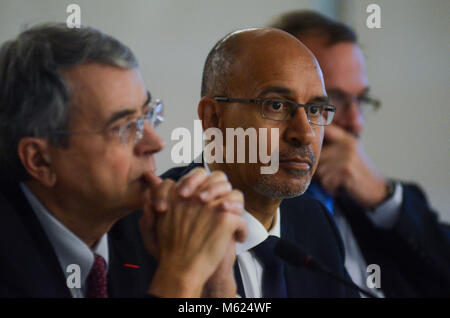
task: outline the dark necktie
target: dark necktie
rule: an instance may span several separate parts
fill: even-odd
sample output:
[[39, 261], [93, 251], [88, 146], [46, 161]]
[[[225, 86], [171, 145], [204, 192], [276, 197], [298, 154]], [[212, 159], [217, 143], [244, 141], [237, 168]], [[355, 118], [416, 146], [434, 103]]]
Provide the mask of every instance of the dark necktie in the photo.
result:
[[93, 266], [87, 279], [87, 298], [108, 298], [107, 289], [107, 276], [106, 263], [103, 257], [94, 253], [95, 260]]
[[286, 284], [284, 274], [284, 263], [274, 252], [275, 247], [279, 240], [279, 238], [271, 235], [268, 238], [258, 245], [252, 248], [256, 258], [261, 262], [263, 266], [262, 289], [264, 298], [286, 298], [287, 296]]

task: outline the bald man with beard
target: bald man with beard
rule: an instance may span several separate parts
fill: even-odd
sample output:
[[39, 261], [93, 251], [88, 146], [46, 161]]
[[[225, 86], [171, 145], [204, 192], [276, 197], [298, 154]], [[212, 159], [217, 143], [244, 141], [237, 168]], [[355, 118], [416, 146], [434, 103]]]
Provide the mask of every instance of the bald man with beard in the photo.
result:
[[[244, 242], [236, 245], [237, 261], [235, 265], [235, 275], [238, 287], [238, 294], [243, 297], [358, 297], [357, 293], [322, 275], [286, 263], [277, 256], [273, 248], [281, 238], [298, 244], [336, 273], [345, 276], [343, 247], [331, 217], [324, 206], [314, 199], [302, 195], [307, 188], [316, 169], [321, 150], [324, 128], [332, 120], [334, 108], [329, 105], [320, 68], [312, 53], [298, 40], [285, 32], [273, 29], [262, 28], [236, 31], [219, 40], [208, 55], [203, 72], [201, 99], [198, 105], [198, 114], [204, 129], [217, 128], [226, 136], [226, 128], [241, 128], [245, 130], [255, 128], [259, 137], [259, 128], [277, 129], [279, 138], [268, 137], [269, 149], [279, 151], [279, 169], [273, 174], [261, 174], [261, 168], [271, 165], [259, 160], [255, 163], [249, 163], [249, 141], [245, 141], [246, 163], [227, 162], [225, 157], [212, 163], [204, 153], [206, 160], [197, 160], [189, 166], [171, 169], [162, 176], [176, 180], [196, 167], [204, 167], [209, 171], [224, 171], [234, 188], [243, 192], [245, 199], [245, 217], [248, 229], [248, 237]], [[298, 196], [300, 203], [295, 209], [280, 211], [279, 206], [283, 199]], [[231, 146], [225, 137], [223, 145], [223, 154]]]

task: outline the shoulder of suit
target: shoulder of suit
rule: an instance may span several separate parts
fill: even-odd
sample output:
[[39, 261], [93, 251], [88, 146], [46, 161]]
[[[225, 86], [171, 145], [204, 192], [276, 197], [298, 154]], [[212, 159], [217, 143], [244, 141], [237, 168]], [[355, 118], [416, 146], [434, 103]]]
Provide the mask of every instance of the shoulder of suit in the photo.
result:
[[303, 195], [293, 198], [283, 200], [280, 206], [280, 211], [282, 214], [282, 219], [289, 220], [288, 223], [295, 223], [304, 222], [307, 220], [310, 225], [314, 224], [318, 226], [329, 226], [332, 218], [330, 214], [326, 208], [321, 202], [314, 198], [304, 193]]
[[327, 212], [326, 208], [325, 208], [321, 202], [311, 196], [307, 194], [304, 194], [297, 197], [292, 198], [288, 199], [284, 199], [281, 204], [281, 208], [284, 210], [289, 210], [289, 211], [293, 210], [297, 211], [300, 209], [310, 211], [315, 211], [319, 210], [322, 212]]
[[192, 163], [186, 166], [175, 167], [170, 169], [163, 173], [160, 177], [164, 179], [168, 178], [176, 181], [193, 169], [198, 167], [202, 167], [204, 166], [200, 163], [196, 163], [192, 162]]

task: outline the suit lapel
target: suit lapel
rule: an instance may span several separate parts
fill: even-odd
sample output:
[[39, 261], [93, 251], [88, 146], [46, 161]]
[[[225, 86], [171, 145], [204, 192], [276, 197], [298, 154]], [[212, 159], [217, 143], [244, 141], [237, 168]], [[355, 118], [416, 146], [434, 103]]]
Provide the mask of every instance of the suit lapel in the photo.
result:
[[[298, 270], [289, 264], [285, 264], [285, 277], [287, 292], [287, 297], [294, 297], [297, 293], [298, 288], [297, 283], [299, 280], [298, 275]], [[289, 222], [287, 219], [288, 213], [284, 213], [285, 211], [280, 209], [280, 233], [281, 238], [286, 239], [290, 241], [295, 241], [293, 234], [291, 230], [288, 226]], [[296, 282], [294, 285], [293, 282]]]
[[377, 259], [377, 255], [373, 255], [369, 252], [379, 250], [377, 245], [385, 239], [379, 236], [379, 231], [375, 230], [373, 225], [365, 215], [365, 211], [360, 207], [356, 205], [348, 198], [344, 196], [344, 197], [336, 199], [336, 203], [339, 207], [341, 212], [349, 224], [366, 262], [370, 264], [372, 260]]
[[109, 240], [110, 262], [108, 270], [108, 289], [109, 297], [119, 298], [117, 297], [142, 297], [145, 293], [150, 284], [150, 280], [148, 276], [148, 264], [144, 262], [142, 258], [139, 257], [136, 251], [136, 246], [132, 241], [114, 239], [110, 237]]
[[[287, 298], [296, 298], [311, 297], [317, 288], [316, 274], [306, 269], [298, 267], [285, 263], [285, 278], [287, 290]], [[302, 229], [303, 226], [310, 226], [308, 220], [304, 220], [302, 217], [301, 205], [293, 207], [289, 206], [284, 206], [280, 210], [280, 220], [281, 238], [285, 239], [291, 242], [298, 243], [304, 247], [309, 238], [303, 237], [305, 232]], [[296, 224], [294, 229], [291, 224]]]

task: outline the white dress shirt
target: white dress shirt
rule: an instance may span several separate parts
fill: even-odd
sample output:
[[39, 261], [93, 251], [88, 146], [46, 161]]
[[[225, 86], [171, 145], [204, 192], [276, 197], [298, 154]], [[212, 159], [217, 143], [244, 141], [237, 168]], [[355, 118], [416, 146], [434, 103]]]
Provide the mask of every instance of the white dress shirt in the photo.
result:
[[236, 243], [236, 253], [238, 264], [242, 279], [245, 295], [248, 298], [262, 298], [262, 284], [263, 266], [259, 260], [255, 257], [254, 252], [250, 250], [261, 243], [270, 235], [280, 237], [280, 209], [278, 208], [276, 213], [274, 223], [268, 233], [264, 226], [254, 217], [245, 210], [243, 215], [248, 229], [248, 235], [246, 239], [243, 243]]
[[74, 272], [67, 273], [66, 268], [71, 264], [76, 264], [80, 266], [80, 274], [81, 288], [71, 288], [70, 291], [74, 298], [83, 298], [87, 291], [85, 282], [94, 263], [94, 253], [103, 257], [108, 267], [109, 259], [107, 233], [103, 236], [92, 250], [79, 238], [54, 217], [42, 204], [32, 192], [27, 188], [25, 184], [21, 183], [20, 186], [24, 193], [26, 198], [31, 206], [46, 234], [54, 249], [62, 270], [66, 278]]
[[[372, 273], [367, 273], [367, 267], [368, 265], [365, 260], [349, 223], [342, 213], [338, 206], [335, 205], [334, 210], [334, 218], [341, 235], [343, 241], [345, 252], [345, 266], [350, 276], [355, 284], [364, 289], [377, 294], [378, 297], [385, 297], [382, 291], [383, 285], [383, 268], [380, 266], [381, 276], [381, 289], [372, 288], [372, 289], [368, 288], [366, 283], [367, 277]], [[400, 214], [400, 208], [403, 198], [403, 190], [401, 184], [396, 183], [393, 196], [373, 211], [366, 211], [366, 214], [369, 219], [375, 226], [386, 230], [392, 228], [396, 222]], [[364, 295], [360, 294], [362, 297], [366, 297]]]

